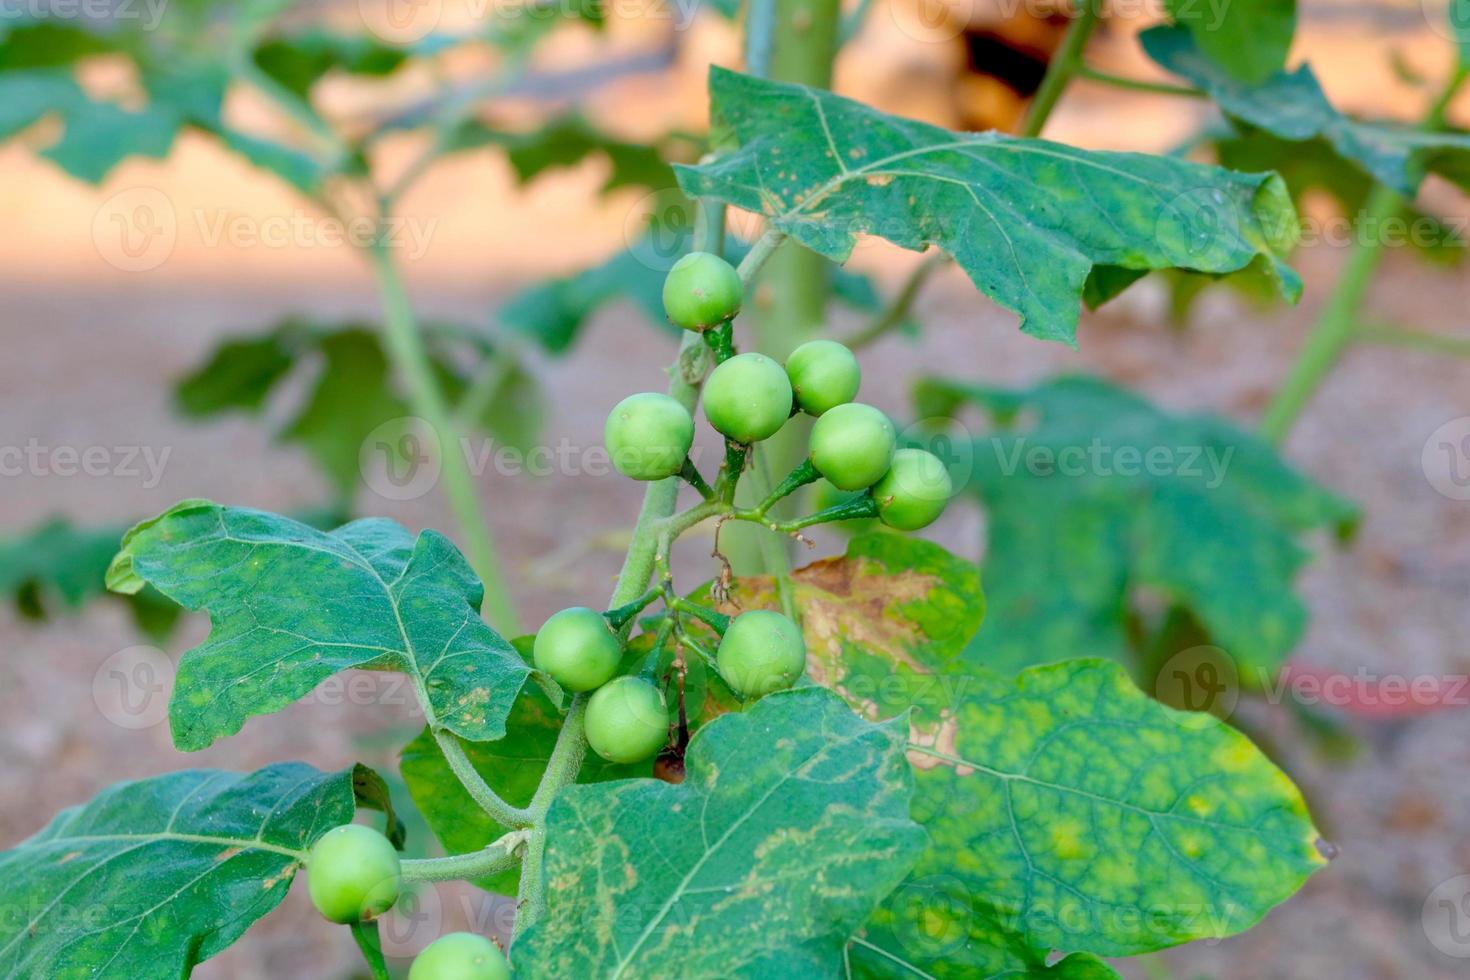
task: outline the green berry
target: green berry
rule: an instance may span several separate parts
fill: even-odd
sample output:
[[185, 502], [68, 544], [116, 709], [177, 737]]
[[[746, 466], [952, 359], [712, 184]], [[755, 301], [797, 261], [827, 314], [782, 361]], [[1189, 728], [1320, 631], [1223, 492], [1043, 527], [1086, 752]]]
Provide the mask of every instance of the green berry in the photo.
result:
[[820, 416], [835, 406], [851, 402], [857, 393], [861, 382], [861, 369], [853, 352], [843, 345], [832, 340], [813, 340], [801, 345], [793, 351], [786, 361], [786, 368], [797, 404], [803, 411], [815, 416]]
[[889, 471], [873, 487], [871, 492], [878, 504], [879, 518], [890, 527], [907, 531], [923, 528], [939, 517], [953, 491], [952, 481], [942, 460], [922, 449], [906, 448], [895, 452]]
[[614, 467], [622, 474], [636, 480], [653, 481], [678, 474], [693, 442], [694, 422], [688, 410], [671, 396], [658, 393], [638, 393], [625, 398], [610, 413], [605, 425], [604, 441]]
[[803, 674], [806, 658], [806, 648], [800, 627], [786, 616], [773, 611], [753, 610], [741, 614], [732, 621], [719, 645], [716, 659], [722, 677], [736, 693], [745, 698], [756, 697], [789, 687]]
[[511, 972], [505, 956], [491, 940], [476, 934], [465, 932], [455, 932], [441, 937], [424, 948], [414, 960], [409, 972], [408, 980], [510, 980]]
[[810, 457], [817, 470], [839, 489], [853, 491], [865, 489], [880, 479], [888, 469], [894, 453], [896, 435], [893, 425], [884, 413], [869, 405], [856, 403], [833, 406], [814, 423], [810, 439]]
[[560, 611], [549, 618], [535, 636], [533, 647], [533, 657], [536, 667], [546, 672], [564, 689], [575, 692], [585, 692], [600, 687], [615, 675], [621, 658], [621, 644], [602, 613], [585, 607], [572, 607]]
[[648, 681], [632, 676], [623, 676], [614, 679], [597, 690], [588, 701], [585, 718], [586, 737], [593, 750], [608, 761], [627, 764], [643, 761], [652, 757], [663, 747], [668, 737], [668, 720], [667, 705], [661, 692]]
[[346, 824], [328, 831], [312, 847], [307, 860], [309, 897], [320, 913], [329, 921], [346, 924], [374, 919], [392, 907], [400, 894], [401, 868], [398, 852], [382, 833], [364, 825]]
[[786, 372], [776, 361], [760, 353], [744, 353], [728, 359], [716, 367], [705, 382], [703, 393], [706, 415], [713, 427], [734, 442], [748, 444], [768, 438], [782, 428], [791, 415], [793, 393]]
[[686, 329], [702, 331], [731, 319], [739, 312], [743, 298], [744, 287], [735, 268], [719, 256], [705, 252], [692, 252], [680, 258], [670, 270], [664, 282], [662, 295], [665, 311], [670, 321]]

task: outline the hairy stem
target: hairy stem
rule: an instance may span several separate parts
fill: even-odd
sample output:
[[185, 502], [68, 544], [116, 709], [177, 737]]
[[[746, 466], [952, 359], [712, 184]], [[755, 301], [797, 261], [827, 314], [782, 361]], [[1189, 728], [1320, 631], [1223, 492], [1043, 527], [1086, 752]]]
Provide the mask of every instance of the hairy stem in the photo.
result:
[[1206, 93], [1194, 87], [1135, 79], [1109, 73], [1080, 64], [1074, 71], [1074, 77], [1098, 82], [1117, 88], [1135, 92], [1193, 98], [1207, 98]]
[[516, 614], [499, 565], [495, 544], [479, 504], [473, 478], [463, 452], [460, 434], [430, 361], [401, 276], [386, 243], [379, 241], [368, 249], [384, 307], [388, 352], [396, 370], [407, 384], [412, 411], [429, 425], [437, 438], [444, 491], [465, 540], [468, 559], [484, 585], [483, 611], [491, 624], [508, 636], [520, 633]]
[[404, 880], [430, 882], [474, 879], [496, 874], [513, 866], [520, 860], [519, 851], [532, 834], [529, 829], [519, 829], [507, 834], [477, 852], [437, 858], [404, 860], [400, 863]]
[[434, 737], [452, 771], [469, 794], [484, 812], [503, 825], [514, 828], [529, 826], [533, 821], [532, 811], [512, 806], [494, 791], [474, 767], [458, 738], [453, 733], [440, 729], [434, 729]]

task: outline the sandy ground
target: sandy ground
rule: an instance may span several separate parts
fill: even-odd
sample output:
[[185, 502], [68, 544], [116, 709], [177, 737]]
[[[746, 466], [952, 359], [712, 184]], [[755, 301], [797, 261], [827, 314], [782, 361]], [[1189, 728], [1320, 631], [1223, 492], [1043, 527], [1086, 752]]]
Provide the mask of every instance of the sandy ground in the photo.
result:
[[[19, 148], [0, 149], [0, 169], [19, 178], [0, 186], [0, 217], [35, 232], [1, 242], [0, 445], [142, 447], [171, 454], [156, 487], [134, 477], [6, 477], [0, 489], [0, 528], [18, 531], [55, 512], [89, 522], [125, 522], [192, 495], [284, 511], [320, 503], [326, 488], [301, 454], [273, 444], [266, 428], [243, 419], [190, 427], [170, 415], [166, 386], [224, 337], [294, 312], [335, 319], [375, 312], [371, 282], [345, 251], [203, 246], [184, 221], [177, 255], [154, 272], [126, 274], [106, 265], [91, 242], [92, 221], [111, 195], [140, 186], [163, 187], [185, 217], [227, 205], [247, 214], [286, 214], [294, 205], [203, 145], [187, 142], [169, 163], [129, 165], [97, 192], [30, 165]], [[1287, 452], [1303, 469], [1362, 504], [1367, 517], [1356, 543], [1342, 551], [1323, 541], [1302, 585], [1313, 615], [1301, 657], [1344, 671], [1412, 677], [1470, 673], [1470, 505], [1435, 492], [1419, 461], [1432, 431], [1470, 413], [1468, 364], [1394, 349], [1357, 349], [1330, 379], [1292, 437]], [[1242, 938], [1169, 952], [1156, 975], [1265, 979], [1322, 976], [1367, 980], [1465, 976], [1466, 962], [1438, 953], [1426, 934], [1426, 903], [1437, 885], [1470, 870], [1470, 745], [1464, 708], [1403, 722], [1351, 722], [1360, 750], [1349, 760], [1323, 756], [1278, 709], [1255, 719], [1284, 742], [1293, 772], [1311, 792], [1341, 856], [1291, 901]], [[110, 722], [93, 698], [94, 677], [113, 653], [140, 642], [120, 607], [105, 602], [40, 628], [0, 612], [0, 847], [34, 833], [53, 812], [112, 782], [190, 765], [247, 769], [289, 757], [332, 768], [358, 759], [393, 769], [393, 748], [413, 727], [411, 711], [380, 687], [363, 704], [318, 696], [187, 759], [172, 750], [165, 725], [127, 731]], [[1058, 370], [1089, 370], [1138, 387], [1174, 409], [1214, 409], [1250, 423], [1286, 370], [1342, 257], [1328, 248], [1301, 256], [1309, 294], [1299, 309], [1261, 313], [1224, 296], [1207, 299], [1188, 333], [1162, 323], [1160, 292], [1146, 286], [1083, 324], [1081, 353], [1031, 340], [955, 275], [943, 277], [918, 305], [926, 330], [921, 345], [893, 337], [868, 353], [868, 398], [902, 418], [911, 380], [929, 372], [1022, 383]], [[517, 198], [499, 161], [479, 154], [445, 168], [409, 206], [412, 213], [441, 220], [428, 251], [409, 271], [421, 313], [481, 322], [513, 285], [611, 251], [636, 200], [617, 196], [587, 216], [584, 203], [600, 175], [586, 168], [533, 198]], [[572, 602], [595, 604], [608, 590], [640, 490], [622, 479], [490, 478], [479, 487], [528, 623]], [[556, 400], [546, 428], [549, 440], [596, 446], [605, 410], [626, 392], [655, 386], [672, 347], [624, 308], [603, 315], [572, 359], [537, 364]], [[245, 942], [197, 971], [205, 978], [332, 978], [352, 975], [356, 956], [343, 934], [318, 922], [299, 887]], [[1463, 272], [1430, 269], [1394, 253], [1369, 301], [1385, 320], [1463, 333], [1469, 292]], [[443, 889], [429, 903], [435, 921], [501, 929], [496, 908], [471, 894]], [[363, 491], [358, 507], [414, 526], [450, 526], [437, 497], [396, 504]], [[1060, 131], [1096, 145], [1110, 132], [1083, 95], [1059, 116]], [[979, 554], [980, 518], [957, 513], [933, 533], [956, 552]], [[891, 283], [909, 257], [878, 247], [859, 260]], [[196, 619], [168, 644], [175, 655], [204, 634]], [[1349, 71], [1340, 73], [1350, 97], [1371, 97], [1371, 85]], [[586, 228], [585, 235], [531, 236], [531, 228]], [[1169, 115], [1163, 128], [1188, 129], [1189, 118]], [[704, 568], [694, 546], [690, 576]]]

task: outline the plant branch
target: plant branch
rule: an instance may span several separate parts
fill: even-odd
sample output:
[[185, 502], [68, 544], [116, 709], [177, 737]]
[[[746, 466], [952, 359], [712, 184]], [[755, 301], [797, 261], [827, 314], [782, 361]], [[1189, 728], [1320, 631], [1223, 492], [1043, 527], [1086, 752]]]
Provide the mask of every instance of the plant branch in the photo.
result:
[[513, 636], [519, 632], [517, 617], [497, 559], [497, 550], [477, 497], [473, 476], [463, 453], [460, 434], [434, 371], [401, 276], [386, 242], [378, 239], [368, 250], [384, 307], [387, 347], [393, 365], [408, 387], [411, 410], [428, 424], [436, 437], [444, 491], [464, 537], [469, 561], [484, 585], [483, 609], [490, 623], [502, 632]]
[[1470, 337], [1443, 335], [1421, 330], [1388, 326], [1358, 326], [1354, 336], [1358, 342], [1445, 354], [1460, 357], [1470, 357]]
[[868, 346], [905, 322], [920, 291], [935, 271], [949, 262], [949, 255], [936, 249], [913, 268], [903, 285], [886, 306], [869, 323], [852, 334], [842, 342], [850, 349], [856, 351]]
[[1074, 77], [1106, 84], [1119, 89], [1143, 93], [1193, 98], [1206, 98], [1207, 94], [1194, 87], [1135, 79], [1106, 72], [1082, 64], [1075, 69]]
[[404, 880], [429, 882], [463, 880], [487, 877], [508, 869], [520, 860], [519, 852], [529, 839], [531, 831], [525, 828], [511, 831], [479, 851], [437, 858], [404, 860], [400, 863]]
[[1078, 0], [1080, 6], [1064, 37], [1060, 47], [1053, 57], [1024, 120], [1021, 135], [1025, 137], [1038, 137], [1062, 94], [1083, 66], [1083, 53], [1086, 43], [1097, 26], [1101, 12], [1102, 0]]
[[743, 282], [748, 286], [761, 268], [786, 238], [785, 233], [768, 226], [761, 236], [752, 246], [737, 268], [737, 272]]
[[386, 965], [381, 946], [378, 922], [373, 921], [351, 923], [350, 930], [369, 967], [373, 980], [391, 980], [391, 975]]
[[529, 826], [534, 821], [531, 810], [514, 807], [497, 794], [474, 767], [458, 738], [453, 733], [440, 729], [433, 729], [434, 737], [451, 769], [469, 794], [484, 812], [503, 825], [514, 828]]

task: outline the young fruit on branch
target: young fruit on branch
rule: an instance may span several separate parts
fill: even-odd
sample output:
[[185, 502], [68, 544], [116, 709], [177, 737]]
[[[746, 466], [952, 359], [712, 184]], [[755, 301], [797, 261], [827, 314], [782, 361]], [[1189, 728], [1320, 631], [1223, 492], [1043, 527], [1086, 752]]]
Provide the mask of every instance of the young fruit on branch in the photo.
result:
[[549, 618], [536, 635], [533, 646], [533, 657], [536, 667], [546, 672], [564, 689], [574, 692], [585, 692], [601, 687], [616, 674], [621, 656], [621, 645], [607, 620], [601, 613], [585, 607], [572, 607], [560, 611]]
[[800, 627], [780, 612], [753, 610], [742, 613], [733, 620], [720, 643], [716, 658], [720, 673], [733, 690], [743, 698], [756, 698], [791, 686], [803, 674], [806, 658], [806, 649]]
[[672, 323], [692, 331], [703, 331], [733, 318], [739, 312], [743, 298], [744, 287], [735, 268], [719, 256], [705, 252], [691, 252], [678, 260], [670, 270], [664, 282], [662, 296], [666, 314]]
[[768, 438], [780, 430], [791, 416], [793, 393], [786, 371], [774, 360], [762, 354], [752, 352], [737, 355], [723, 362], [712, 371], [704, 385], [703, 394], [706, 415], [713, 427], [735, 443], [748, 444]]
[[669, 722], [667, 705], [661, 692], [648, 681], [632, 676], [623, 676], [614, 679], [597, 690], [589, 699], [585, 719], [586, 738], [592, 749], [608, 761], [627, 764], [639, 762], [653, 757], [668, 739]]
[[401, 880], [400, 860], [397, 851], [384, 835], [365, 825], [348, 824], [331, 829], [314, 844], [307, 860], [309, 897], [318, 910], [329, 921], [346, 924], [372, 920], [392, 907], [399, 895]]
[[679, 474], [693, 441], [694, 423], [689, 411], [670, 396], [658, 393], [638, 393], [625, 398], [614, 407], [605, 424], [604, 441], [614, 467], [622, 474], [636, 480], [658, 480]]
[[511, 972], [504, 955], [492, 941], [482, 936], [466, 932], [456, 932], [440, 937], [422, 950], [414, 960], [409, 972], [408, 980], [510, 980]]
[[786, 362], [786, 369], [798, 406], [809, 415], [818, 416], [839, 405], [851, 402], [858, 392], [861, 381], [861, 369], [852, 351], [836, 341], [820, 339], [802, 344], [791, 353]]
[[940, 516], [953, 492], [952, 481], [942, 460], [922, 449], [907, 448], [895, 451], [890, 469], [873, 487], [871, 492], [878, 505], [879, 518], [890, 527], [906, 531], [918, 530], [928, 525]]
[[810, 438], [810, 457], [819, 472], [839, 489], [853, 491], [865, 489], [877, 482], [888, 470], [894, 454], [896, 435], [893, 425], [884, 413], [870, 405], [851, 403], [833, 407], [816, 420]]

